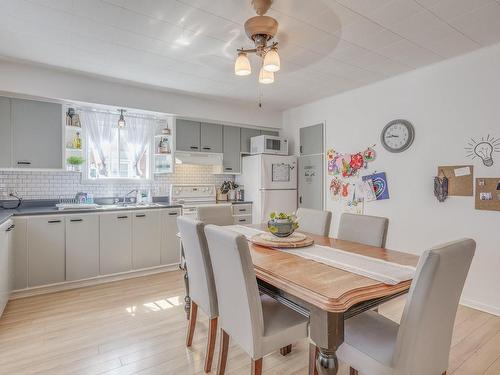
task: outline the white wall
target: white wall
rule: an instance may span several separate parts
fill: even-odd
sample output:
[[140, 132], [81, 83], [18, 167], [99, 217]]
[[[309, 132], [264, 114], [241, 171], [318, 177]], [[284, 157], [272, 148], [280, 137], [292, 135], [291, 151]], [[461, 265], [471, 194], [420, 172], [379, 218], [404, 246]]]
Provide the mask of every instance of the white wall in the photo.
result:
[[[478, 246], [463, 296], [462, 302], [500, 315], [500, 212], [474, 210], [474, 197], [451, 197], [441, 204], [433, 197], [433, 179], [438, 165], [474, 164], [476, 177], [500, 177], [500, 152], [495, 155], [495, 165], [490, 168], [484, 167], [477, 159], [473, 162], [466, 158], [464, 148], [468, 139], [491, 135], [500, 138], [500, 44], [461, 57], [418, 70], [375, 84], [286, 111], [283, 116], [284, 134], [293, 140], [297, 152], [298, 127], [326, 121], [326, 146], [334, 148], [340, 152], [355, 152], [376, 143], [377, 159], [371, 164], [369, 171], [386, 171], [389, 180], [390, 200], [366, 203], [364, 213], [389, 217], [390, 223], [387, 247], [419, 254], [428, 247], [444, 242], [464, 237], [475, 238]], [[397, 118], [409, 119], [416, 127], [416, 139], [412, 148], [401, 154], [391, 154], [384, 150], [379, 140], [381, 130], [386, 123]], [[334, 234], [337, 230], [339, 208], [327, 196], [327, 208], [335, 212]]]
[[232, 103], [174, 92], [169, 92], [152, 88], [147, 88], [117, 81], [109, 81], [96, 77], [39, 66], [4, 60], [0, 60], [0, 91], [54, 99], [78, 101], [161, 112], [190, 117], [236, 124], [244, 124], [268, 127], [281, 127], [281, 113], [276, 111], [268, 111], [259, 109], [257, 105]]

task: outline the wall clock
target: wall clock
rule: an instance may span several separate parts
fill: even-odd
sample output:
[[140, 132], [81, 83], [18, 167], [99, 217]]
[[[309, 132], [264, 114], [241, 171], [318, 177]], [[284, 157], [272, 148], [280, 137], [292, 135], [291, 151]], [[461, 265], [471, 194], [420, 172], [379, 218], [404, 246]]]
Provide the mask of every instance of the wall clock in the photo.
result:
[[390, 152], [397, 153], [402, 152], [408, 149], [412, 144], [414, 140], [415, 136], [415, 130], [413, 126], [409, 121], [401, 119], [397, 119], [390, 122], [383, 128], [381, 135], [381, 142], [383, 146], [386, 150]]

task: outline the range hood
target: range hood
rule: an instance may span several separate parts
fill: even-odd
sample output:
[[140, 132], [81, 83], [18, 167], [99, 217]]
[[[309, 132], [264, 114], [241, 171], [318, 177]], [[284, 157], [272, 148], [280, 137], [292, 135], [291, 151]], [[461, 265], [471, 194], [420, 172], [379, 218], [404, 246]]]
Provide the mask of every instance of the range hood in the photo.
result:
[[213, 166], [221, 167], [223, 162], [223, 153], [211, 153], [197, 152], [179, 151], [175, 151], [175, 160], [176, 164], [206, 165]]

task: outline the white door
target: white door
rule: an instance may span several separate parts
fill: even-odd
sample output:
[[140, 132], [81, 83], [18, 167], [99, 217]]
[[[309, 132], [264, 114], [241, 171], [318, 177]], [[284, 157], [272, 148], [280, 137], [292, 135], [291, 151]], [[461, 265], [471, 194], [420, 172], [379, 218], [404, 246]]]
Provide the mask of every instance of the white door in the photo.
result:
[[299, 181], [298, 190], [299, 199], [298, 204], [299, 207], [321, 210], [324, 208], [323, 201], [324, 194], [323, 189], [324, 185], [323, 183], [324, 179], [323, 175], [324, 167], [324, 158], [322, 154], [316, 155], [308, 155], [299, 157], [298, 164], [299, 173], [298, 178]]
[[297, 190], [269, 190], [265, 191], [261, 191], [261, 212], [260, 223], [267, 222], [269, 219], [269, 214], [272, 212], [280, 213], [281, 212], [288, 214], [294, 213], [297, 209]]
[[160, 265], [160, 215], [158, 210], [146, 210], [144, 211], [133, 211], [133, 234], [132, 261], [133, 269], [141, 269]]
[[106, 213], [100, 215], [100, 274], [104, 275], [128, 271], [132, 269], [132, 212], [126, 211], [127, 212]]
[[[180, 255], [181, 249], [180, 244], [180, 240], [177, 235], [178, 231], [177, 220], [181, 213], [181, 208], [173, 208], [175, 209], [162, 210], [161, 215], [161, 264], [164, 265], [180, 264]], [[194, 214], [192, 218], [196, 218]]]
[[296, 156], [284, 156], [262, 155], [261, 164], [261, 189], [279, 189], [283, 190], [288, 189], [297, 189], [297, 160]]

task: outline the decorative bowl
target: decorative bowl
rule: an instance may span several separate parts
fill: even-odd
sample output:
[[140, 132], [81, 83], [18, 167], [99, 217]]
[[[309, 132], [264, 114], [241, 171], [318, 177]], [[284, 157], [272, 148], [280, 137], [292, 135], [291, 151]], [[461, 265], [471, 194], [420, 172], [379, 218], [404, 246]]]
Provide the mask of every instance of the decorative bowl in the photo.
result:
[[298, 228], [298, 224], [294, 215], [286, 215], [282, 213], [278, 215], [272, 212], [271, 218], [268, 222], [268, 226], [269, 232], [278, 237], [287, 237], [291, 235]]

